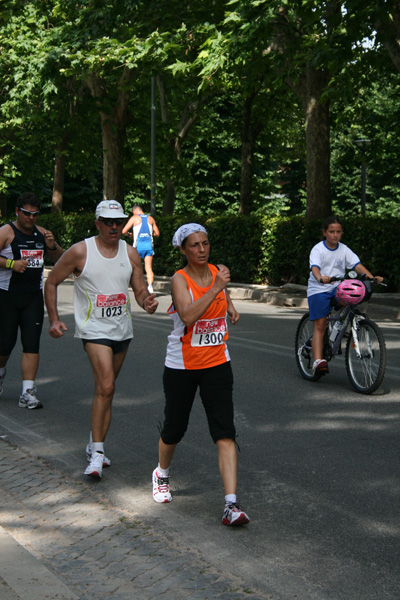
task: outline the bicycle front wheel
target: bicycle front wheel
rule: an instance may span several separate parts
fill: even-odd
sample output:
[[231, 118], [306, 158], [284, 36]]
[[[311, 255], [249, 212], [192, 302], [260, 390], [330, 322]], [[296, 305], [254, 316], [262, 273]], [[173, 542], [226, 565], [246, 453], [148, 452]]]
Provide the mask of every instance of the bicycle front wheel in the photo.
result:
[[364, 394], [369, 394], [375, 391], [380, 385], [384, 376], [386, 364], [386, 347], [382, 332], [376, 324], [368, 319], [364, 319], [358, 323], [358, 329], [357, 333], [359, 349], [359, 353], [357, 353], [353, 337], [351, 333], [347, 343], [345, 360], [347, 373], [352, 386], [358, 392]]
[[307, 312], [302, 317], [297, 327], [295, 338], [295, 352], [297, 365], [301, 374], [306, 380], [315, 381], [321, 377], [320, 373], [313, 375], [312, 369], [314, 360], [311, 343], [312, 343], [313, 323], [309, 319], [309, 313]]

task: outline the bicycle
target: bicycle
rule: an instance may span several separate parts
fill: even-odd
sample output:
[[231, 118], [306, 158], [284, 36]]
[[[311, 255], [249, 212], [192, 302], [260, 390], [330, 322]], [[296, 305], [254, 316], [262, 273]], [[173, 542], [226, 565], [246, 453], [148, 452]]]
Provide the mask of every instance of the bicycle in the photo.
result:
[[[339, 314], [335, 315], [333, 310], [327, 318], [327, 325], [323, 341], [323, 357], [328, 363], [337, 355], [342, 354], [341, 347], [342, 340], [346, 339], [345, 356], [346, 371], [352, 387], [359, 393], [366, 394], [372, 394], [380, 385], [384, 377], [386, 365], [386, 347], [384, 337], [378, 325], [358, 310], [357, 305], [346, 304]], [[313, 365], [314, 361], [312, 347], [313, 322], [309, 320], [309, 314], [307, 311], [302, 317], [297, 327], [295, 339], [296, 362], [302, 376], [308, 381], [317, 381], [322, 377], [323, 373], [313, 373]], [[372, 284], [377, 283], [376, 279], [364, 277], [360, 280], [365, 286], [365, 296], [362, 301], [369, 300], [372, 294]], [[352, 271], [347, 275], [353, 280], [357, 278], [357, 273]], [[332, 277], [330, 281], [344, 281], [348, 278]], [[340, 323], [340, 327], [334, 326]]]

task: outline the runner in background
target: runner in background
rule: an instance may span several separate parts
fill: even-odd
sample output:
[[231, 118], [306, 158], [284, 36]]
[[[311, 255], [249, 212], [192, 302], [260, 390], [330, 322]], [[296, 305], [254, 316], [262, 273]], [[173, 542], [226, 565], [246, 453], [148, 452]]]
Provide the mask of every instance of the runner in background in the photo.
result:
[[53, 233], [36, 224], [40, 209], [40, 202], [34, 194], [27, 192], [19, 196], [16, 205], [16, 219], [0, 228], [0, 394], [2, 393], [6, 370], [6, 364], [16, 343], [19, 328], [21, 334], [22, 350], [21, 368], [22, 374], [22, 388], [18, 407], [31, 409], [42, 409], [42, 404], [36, 396], [37, 391], [35, 380], [39, 364], [39, 348], [44, 316], [43, 285], [44, 255], [48, 253], [50, 259], [54, 264], [63, 253], [63, 249], [55, 242]]
[[153, 288], [154, 274], [152, 267], [154, 253], [153, 236], [159, 237], [160, 233], [153, 216], [145, 214], [140, 206], [136, 205], [132, 210], [133, 215], [125, 225], [122, 232], [123, 234], [133, 238], [133, 245], [137, 250], [140, 257], [144, 260], [144, 264], [149, 292], [153, 294]]

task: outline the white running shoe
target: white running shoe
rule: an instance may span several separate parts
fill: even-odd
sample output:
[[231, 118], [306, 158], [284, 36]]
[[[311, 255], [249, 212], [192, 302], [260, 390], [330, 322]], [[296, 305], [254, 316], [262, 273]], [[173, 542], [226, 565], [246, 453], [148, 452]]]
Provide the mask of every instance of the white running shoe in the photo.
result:
[[102, 475], [103, 464], [104, 458], [104, 454], [95, 451], [92, 455], [90, 462], [84, 473], [86, 475], [91, 476], [98, 479], [101, 479]]
[[37, 387], [32, 388], [27, 390], [24, 394], [20, 395], [19, 402], [18, 406], [22, 408], [27, 408], [31, 410], [34, 409], [39, 409], [44, 407], [36, 397]]
[[225, 505], [225, 507], [222, 519], [222, 523], [226, 525], [231, 525], [235, 526], [248, 524], [250, 520], [247, 514], [243, 510], [238, 503], [230, 503]]
[[153, 498], [155, 502], [160, 503], [166, 503], [172, 501], [172, 496], [170, 492], [169, 481], [169, 477], [159, 477], [157, 473], [157, 469], [155, 469], [152, 474], [153, 490]]
[[2, 394], [3, 390], [3, 383], [5, 378], [6, 372], [6, 370], [2, 376], [0, 376], [0, 395]]
[[[87, 461], [90, 463], [92, 455], [92, 451], [93, 452], [91, 444], [89, 442], [86, 447], [86, 453]], [[103, 467], [109, 467], [111, 464], [111, 460], [107, 457], [104, 454], [103, 463]]]
[[326, 360], [324, 359], [318, 359], [314, 361], [312, 371], [313, 375], [317, 374], [328, 374], [329, 372], [328, 364]]

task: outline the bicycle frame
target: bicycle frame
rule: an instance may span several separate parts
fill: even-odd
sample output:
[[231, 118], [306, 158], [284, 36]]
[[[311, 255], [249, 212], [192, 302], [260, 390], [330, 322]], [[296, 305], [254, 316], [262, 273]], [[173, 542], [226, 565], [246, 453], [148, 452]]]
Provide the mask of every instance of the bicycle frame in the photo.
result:
[[[359, 347], [357, 331], [357, 325], [359, 321], [365, 319], [364, 314], [356, 314], [352, 306], [349, 305], [344, 307], [341, 313], [338, 316], [328, 315], [327, 320], [327, 330], [330, 352], [329, 361], [332, 356], [335, 356], [341, 353], [341, 342], [346, 333], [349, 325], [351, 325], [351, 329], [355, 351], [360, 359], [361, 355]], [[334, 342], [329, 340], [329, 334], [331, 330], [328, 324], [333, 324], [339, 320], [343, 320], [343, 325]], [[312, 334], [303, 345], [311, 349]]]
[[[337, 355], [342, 354], [341, 342], [346, 337], [344, 349], [344, 360], [347, 374], [351, 384], [358, 393], [369, 394], [377, 390], [383, 380], [386, 364], [386, 350], [385, 343], [382, 333], [377, 325], [363, 313], [359, 313], [358, 306], [348, 304], [341, 308], [340, 312], [332, 312], [326, 317], [327, 323], [323, 339], [322, 356], [328, 363]], [[297, 325], [295, 340], [296, 362], [302, 376], [309, 381], [318, 381], [324, 373], [318, 373], [313, 368], [313, 351], [312, 346], [313, 330], [312, 323], [309, 319], [309, 313], [305, 313]], [[340, 320], [341, 326], [333, 342], [330, 338], [332, 330]]]
[[[340, 354], [341, 342], [346, 333], [349, 323], [351, 326], [351, 332], [355, 350], [359, 358], [361, 357], [358, 340], [357, 329], [358, 329], [357, 325], [359, 321], [365, 319], [364, 314], [356, 314], [352, 306], [349, 305], [344, 307], [340, 315], [335, 316], [329, 315], [327, 318], [328, 324], [333, 323], [339, 320], [343, 320], [343, 325], [334, 342], [329, 341], [332, 356]], [[329, 325], [328, 326], [328, 332], [330, 332]]]

